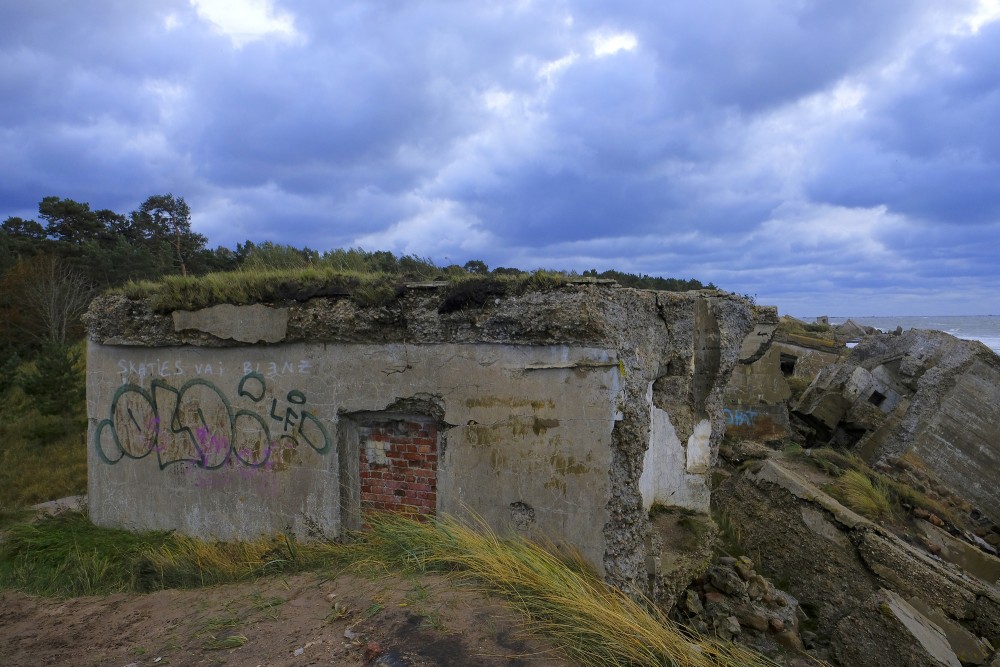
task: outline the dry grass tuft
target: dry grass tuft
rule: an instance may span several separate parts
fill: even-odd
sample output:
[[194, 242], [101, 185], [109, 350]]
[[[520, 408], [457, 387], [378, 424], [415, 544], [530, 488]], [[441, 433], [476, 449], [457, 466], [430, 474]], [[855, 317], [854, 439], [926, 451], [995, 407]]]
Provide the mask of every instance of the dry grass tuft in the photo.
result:
[[368, 563], [376, 562], [388, 567], [402, 563], [411, 568], [452, 571], [474, 578], [489, 589], [502, 594], [530, 620], [531, 629], [555, 641], [570, 657], [581, 664], [608, 666], [647, 666], [678, 665], [700, 666], [772, 665], [769, 660], [740, 646], [693, 636], [669, 620], [648, 601], [626, 595], [602, 582], [576, 552], [517, 538], [503, 539], [480, 522], [474, 528], [449, 519], [423, 523], [395, 515], [369, 516], [370, 531], [363, 535], [357, 545], [331, 548], [352, 549]]
[[892, 513], [892, 506], [886, 486], [880, 482], [874, 482], [864, 473], [854, 470], [847, 470], [831, 487], [832, 494], [851, 508], [869, 519], [876, 520], [889, 517]]

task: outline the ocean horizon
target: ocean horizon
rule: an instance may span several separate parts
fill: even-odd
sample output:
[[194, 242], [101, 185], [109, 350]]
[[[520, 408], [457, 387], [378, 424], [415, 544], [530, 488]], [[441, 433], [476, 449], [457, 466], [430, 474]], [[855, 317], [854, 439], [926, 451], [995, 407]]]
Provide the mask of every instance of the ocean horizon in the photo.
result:
[[[885, 332], [892, 332], [898, 327], [905, 329], [928, 329], [942, 331], [961, 339], [981, 341], [995, 352], [1000, 355], [1000, 315], [974, 316], [829, 316], [829, 320], [832, 325], [841, 324], [849, 319], [861, 325], [874, 327]], [[814, 317], [804, 321], [816, 321]]]

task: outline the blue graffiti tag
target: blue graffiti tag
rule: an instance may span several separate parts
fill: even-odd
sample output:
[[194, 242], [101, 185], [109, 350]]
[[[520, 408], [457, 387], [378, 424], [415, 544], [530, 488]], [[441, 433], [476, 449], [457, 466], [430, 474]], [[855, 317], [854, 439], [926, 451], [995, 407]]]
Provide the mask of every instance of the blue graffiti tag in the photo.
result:
[[730, 426], [753, 426], [754, 419], [759, 413], [753, 410], [749, 410], [731, 409], [725, 408], [724, 411], [726, 424]]

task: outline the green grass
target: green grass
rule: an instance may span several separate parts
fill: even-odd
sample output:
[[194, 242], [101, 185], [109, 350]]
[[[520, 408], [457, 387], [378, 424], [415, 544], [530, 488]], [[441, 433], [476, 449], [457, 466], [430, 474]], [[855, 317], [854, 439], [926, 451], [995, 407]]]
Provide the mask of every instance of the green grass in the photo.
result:
[[63, 597], [121, 592], [138, 592], [178, 587], [195, 587], [247, 580], [266, 575], [318, 567], [323, 554], [320, 546], [304, 546], [294, 550], [286, 538], [245, 542], [206, 542], [171, 533], [155, 532], [136, 533], [95, 527], [81, 512], [64, 512], [54, 517], [45, 517], [33, 522], [16, 523], [8, 527], [0, 543], [0, 587], [17, 589], [36, 594]]
[[137, 564], [146, 550], [158, 547], [169, 539], [165, 533], [134, 534], [126, 531], [95, 528], [80, 512], [65, 512], [57, 516], [46, 518], [30, 523], [21, 523], [8, 527], [0, 545], [0, 587], [18, 589], [37, 594], [53, 596], [70, 596], [104, 594], [137, 590]]
[[[886, 495], [890, 504], [890, 511], [895, 510], [903, 512], [903, 505], [921, 508], [935, 514], [952, 525], [964, 526], [959, 517], [945, 505], [903, 482], [871, 469], [861, 458], [853, 454], [826, 448], [811, 449], [808, 457], [800, 450], [792, 455], [800, 456], [833, 477], [839, 478], [833, 487], [835, 496], [848, 493], [846, 486], [853, 486], [850, 495], [859, 506], [870, 512], [876, 512], [878, 516], [883, 518], [888, 515], [878, 507], [881, 503], [880, 499], [874, 504], [863, 500], [865, 494], [876, 496]], [[875, 491], [869, 491], [860, 480], [853, 477], [851, 482], [842, 483], [843, 477], [851, 473], [866, 477]], [[862, 511], [862, 515], [872, 517]]]
[[892, 504], [886, 486], [878, 481], [874, 481], [868, 476], [861, 472], [854, 470], [848, 470], [830, 487], [832, 495], [849, 507], [866, 517], [873, 520], [888, 518], [892, 513]]
[[[208, 543], [164, 533], [131, 533], [93, 527], [81, 513], [66, 514], [10, 527], [0, 543], [0, 586], [49, 595], [74, 595], [146, 590], [173, 585], [196, 585], [244, 580], [271, 573], [299, 570], [330, 571], [352, 566], [360, 571], [446, 572], [475, 580], [485, 591], [501, 594], [526, 617], [529, 629], [550, 639], [578, 664], [609, 666], [762, 666], [774, 663], [740, 646], [694, 636], [676, 625], [650, 603], [607, 586], [574, 551], [536, 544], [520, 538], [503, 539], [483, 526], [470, 527], [448, 519], [424, 522], [396, 515], [368, 516], [369, 529], [345, 543], [292, 544], [283, 539], [245, 543]], [[206, 648], [236, 648], [246, 643], [242, 635], [222, 635], [236, 627], [228, 616], [205, 621]], [[362, 613], [370, 618], [382, 611], [382, 603], [377, 600]], [[270, 610], [281, 601], [260, 599], [255, 608]]]
[[[219, 304], [245, 305], [264, 302], [303, 301], [313, 297], [328, 296], [349, 298], [360, 307], [376, 307], [391, 304], [402, 294], [402, 286], [408, 277], [393, 273], [351, 271], [330, 267], [309, 267], [286, 269], [244, 270], [209, 274], [202, 276], [168, 276], [159, 281], [131, 282], [113, 291], [134, 299], [148, 299], [154, 311], [195, 310]], [[449, 271], [425, 278], [445, 281], [450, 284], [442, 291], [442, 312], [450, 312], [471, 306], [482, 306], [489, 298], [555, 288], [566, 283], [570, 277], [566, 274], [548, 271], [485, 276]]]

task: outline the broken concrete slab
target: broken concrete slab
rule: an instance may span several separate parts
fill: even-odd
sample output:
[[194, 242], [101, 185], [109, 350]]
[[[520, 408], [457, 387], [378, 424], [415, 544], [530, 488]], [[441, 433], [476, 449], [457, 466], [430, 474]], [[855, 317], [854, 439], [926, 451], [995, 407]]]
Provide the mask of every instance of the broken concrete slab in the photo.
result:
[[963, 665], [983, 665], [988, 662], [993, 652], [990, 646], [979, 639], [974, 634], [946, 615], [940, 608], [932, 606], [920, 598], [911, 597], [906, 600], [925, 617], [939, 627], [946, 636], [949, 646]]
[[943, 631], [900, 596], [886, 589], [881, 589], [841, 621], [831, 639], [831, 651], [841, 664], [859, 667], [961, 667], [961, 663], [951, 648]]
[[883, 587], [907, 599], [919, 598], [978, 637], [994, 642], [1000, 639], [1000, 590], [896, 537], [886, 529], [852, 512], [795, 471], [788, 469], [783, 461], [773, 458], [763, 462], [752, 461], [713, 488], [713, 503], [718, 514], [738, 533], [742, 550], [759, 555], [758, 567], [800, 601], [814, 619], [817, 634], [830, 638], [843, 618], [855, 612], [860, 602], [866, 600]]
[[259, 304], [236, 306], [229, 304], [222, 304], [194, 311], [179, 310], [172, 313], [174, 332], [181, 333], [191, 330], [206, 333], [221, 339], [253, 344], [258, 343], [278, 343], [284, 340], [287, 333], [288, 319], [288, 308], [274, 308]]
[[943, 530], [925, 521], [919, 521], [917, 527], [926, 543], [934, 546], [938, 556], [947, 561], [958, 565], [965, 571], [981, 579], [988, 584], [1000, 585], [1000, 558], [995, 557], [968, 543], [956, 539]]
[[[810, 333], [804, 329], [805, 324], [791, 318], [783, 317], [759, 325], [744, 341], [739, 365], [735, 367], [725, 394], [727, 431], [732, 436], [768, 441], [787, 437], [791, 434], [787, 403], [825, 367], [838, 361], [845, 351], [841, 343], [832, 338]], [[769, 339], [762, 338], [765, 332], [772, 332]]]
[[869, 335], [843, 361], [822, 371], [791, 412], [812, 430], [815, 443], [850, 447], [872, 465], [895, 462], [906, 456], [911, 465], [924, 466], [951, 489], [989, 517], [1000, 517], [1000, 487], [995, 482], [995, 472], [1000, 466], [1000, 442], [996, 437], [996, 424], [1000, 419], [1000, 357], [979, 341], [959, 340], [941, 331], [908, 330], [899, 335]]

